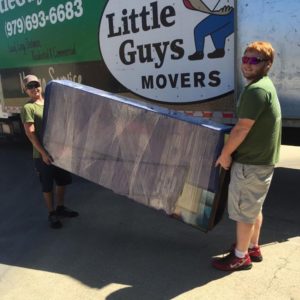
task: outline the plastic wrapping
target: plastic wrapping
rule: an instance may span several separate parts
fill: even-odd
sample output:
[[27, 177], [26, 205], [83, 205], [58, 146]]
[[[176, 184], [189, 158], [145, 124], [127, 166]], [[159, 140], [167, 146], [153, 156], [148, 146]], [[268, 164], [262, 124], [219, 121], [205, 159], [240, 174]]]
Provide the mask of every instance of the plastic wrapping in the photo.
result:
[[224, 143], [224, 134], [229, 128], [159, 107], [142, 104], [136, 101], [68, 81], [52, 81], [47, 85], [45, 99], [43, 144], [54, 159], [54, 164], [73, 173], [112, 190], [118, 194], [124, 195], [142, 204], [163, 211], [187, 223], [205, 230], [211, 229], [216, 223], [215, 218], [219, 203], [218, 193], [222, 187], [219, 168], [214, 168], [215, 161]]

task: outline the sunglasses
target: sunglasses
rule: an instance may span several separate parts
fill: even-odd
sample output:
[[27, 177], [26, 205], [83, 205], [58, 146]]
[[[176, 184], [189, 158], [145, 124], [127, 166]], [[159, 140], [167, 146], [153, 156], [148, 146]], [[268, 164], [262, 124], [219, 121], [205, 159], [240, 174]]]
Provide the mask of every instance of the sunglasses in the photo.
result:
[[263, 59], [259, 57], [251, 57], [243, 56], [242, 59], [242, 63], [245, 64], [256, 65], [264, 61], [268, 61], [268, 59]]
[[35, 89], [40, 87], [40, 83], [36, 82], [31, 82], [26, 85], [26, 89], [30, 90]]

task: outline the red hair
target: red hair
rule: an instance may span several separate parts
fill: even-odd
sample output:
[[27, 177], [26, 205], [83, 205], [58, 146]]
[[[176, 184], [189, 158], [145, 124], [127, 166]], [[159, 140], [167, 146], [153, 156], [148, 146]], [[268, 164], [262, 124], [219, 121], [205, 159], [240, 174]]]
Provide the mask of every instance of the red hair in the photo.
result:
[[271, 61], [271, 63], [273, 63], [275, 54], [275, 51], [271, 43], [263, 41], [256, 41], [251, 43], [246, 47], [245, 53], [248, 51], [255, 50], [258, 52], [263, 54], [265, 58]]

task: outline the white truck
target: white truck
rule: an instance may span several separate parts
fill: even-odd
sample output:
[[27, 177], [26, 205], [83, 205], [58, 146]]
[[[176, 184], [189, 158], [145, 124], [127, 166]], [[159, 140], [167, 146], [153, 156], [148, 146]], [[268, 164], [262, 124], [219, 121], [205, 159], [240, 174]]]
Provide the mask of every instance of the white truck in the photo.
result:
[[272, 43], [277, 53], [275, 61], [270, 74], [277, 88], [283, 113], [283, 127], [296, 129], [300, 126], [300, 47], [299, 18], [300, 4], [298, 0], [283, 1], [245, 0], [132, 0], [128, 1], [110, 0], [87, 1], [81, 0], [0, 0], [0, 136], [18, 133], [21, 129], [18, 116], [20, 109], [26, 100], [26, 96], [22, 90], [22, 78], [32, 72], [41, 79], [43, 86], [51, 79], [67, 79], [119, 94], [184, 112], [196, 116], [213, 119], [218, 122], [233, 124], [235, 120], [235, 110], [236, 100], [243, 84], [239, 69], [242, 52], [246, 45], [253, 40], [266, 40]]

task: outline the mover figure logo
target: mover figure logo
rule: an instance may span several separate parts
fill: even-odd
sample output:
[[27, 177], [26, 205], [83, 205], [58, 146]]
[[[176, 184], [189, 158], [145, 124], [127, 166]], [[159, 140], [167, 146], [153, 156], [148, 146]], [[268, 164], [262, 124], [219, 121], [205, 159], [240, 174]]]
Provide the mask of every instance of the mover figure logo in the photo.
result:
[[[233, 19], [233, 0], [224, 0], [211, 9], [204, 1], [194, 0], [173, 1], [169, 0], [152, 1], [140, 0], [124, 1], [121, 5], [119, 0], [109, 0], [105, 8], [101, 20], [99, 32], [99, 41], [102, 58], [113, 76], [123, 85], [134, 93], [149, 99], [166, 102], [180, 103], [204, 101], [221, 96], [233, 90]], [[205, 50], [209, 51], [208, 57], [204, 57]]]
[[210, 58], [219, 58], [224, 57], [225, 53], [225, 46], [226, 38], [231, 35], [234, 31], [234, 12], [233, 7], [225, 5], [221, 9], [215, 10], [220, 1], [218, 1], [217, 5], [211, 10], [203, 1], [199, 0], [183, 0], [185, 6], [189, 9], [196, 10], [210, 15], [207, 17], [198, 24], [197, 25], [194, 30], [194, 35], [196, 50], [196, 52], [188, 57], [190, 61], [191, 60], [199, 60], [203, 59], [204, 55], [204, 50], [205, 38], [210, 35], [215, 48], [215, 50], [207, 55]]

